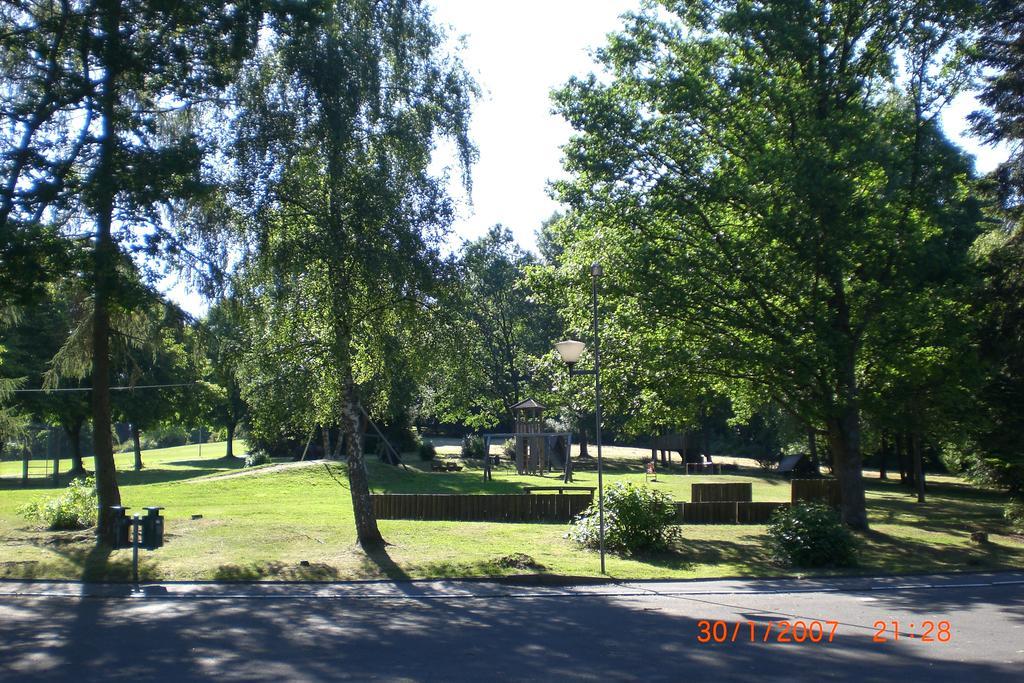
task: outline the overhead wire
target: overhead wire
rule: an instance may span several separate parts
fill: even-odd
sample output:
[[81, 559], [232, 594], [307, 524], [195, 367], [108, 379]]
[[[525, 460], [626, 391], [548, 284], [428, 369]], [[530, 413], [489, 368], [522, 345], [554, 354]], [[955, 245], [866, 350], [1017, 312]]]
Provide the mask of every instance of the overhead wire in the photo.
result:
[[[199, 382], [190, 382], [186, 383], [122, 386], [108, 387], [112, 391], [132, 391], [138, 389], [168, 388], [194, 386]], [[64, 388], [45, 389], [43, 388], [21, 389], [16, 389], [11, 393], [45, 393], [68, 392], [83, 392], [92, 391], [93, 387], [70, 387]]]

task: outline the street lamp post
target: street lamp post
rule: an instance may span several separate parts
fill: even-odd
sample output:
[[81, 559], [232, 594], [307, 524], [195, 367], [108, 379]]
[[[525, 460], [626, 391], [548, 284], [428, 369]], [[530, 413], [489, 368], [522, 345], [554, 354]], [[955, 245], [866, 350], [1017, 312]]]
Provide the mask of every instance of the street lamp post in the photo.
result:
[[595, 436], [597, 451], [599, 522], [599, 541], [601, 573], [605, 574], [604, 518], [603, 509], [603, 469], [601, 427], [602, 419], [601, 398], [599, 330], [598, 301], [598, 278], [603, 275], [603, 267], [596, 262], [591, 265], [594, 357], [594, 368], [590, 370], [578, 370], [575, 365], [586, 346], [581, 341], [569, 340], [558, 342], [555, 346], [560, 356], [568, 367], [570, 376], [583, 375], [593, 375], [595, 379]]

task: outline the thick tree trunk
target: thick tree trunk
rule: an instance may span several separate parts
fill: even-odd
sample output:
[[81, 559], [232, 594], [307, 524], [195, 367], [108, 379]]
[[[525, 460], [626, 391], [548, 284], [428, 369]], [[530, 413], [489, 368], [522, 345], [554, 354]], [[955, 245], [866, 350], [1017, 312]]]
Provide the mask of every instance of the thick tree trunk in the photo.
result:
[[335, 440], [334, 449], [331, 457], [333, 460], [340, 461], [342, 456], [342, 451], [345, 444], [345, 440], [343, 430], [340, 428], [335, 428]]
[[[97, 251], [96, 298], [93, 325], [93, 355], [91, 404], [93, 431], [94, 465], [99, 510], [97, 536], [101, 542], [113, 543], [113, 533], [111, 526], [113, 514], [109, 507], [121, 504], [113, 453], [109, 373], [109, 314], [107, 308], [107, 286], [99, 283], [107, 278], [100, 274], [103, 265], [113, 260], [102, 256], [102, 251], [110, 247], [108, 231], [105, 240], [101, 237]], [[106, 227], [109, 231], [109, 220]]]
[[347, 445], [348, 464], [347, 468], [358, 542], [366, 550], [378, 549], [386, 544], [379, 530], [373, 510], [359, 429], [360, 421], [360, 411], [351, 370], [349, 366], [344, 371], [344, 399], [341, 418]]
[[901, 484], [907, 484], [908, 478], [906, 460], [906, 450], [904, 447], [904, 439], [902, 434], [898, 432], [894, 435], [894, 445]]
[[69, 474], [73, 477], [85, 476], [87, 473], [84, 466], [82, 454], [81, 439], [82, 420], [79, 420], [71, 425], [65, 426], [71, 448], [71, 455], [72, 465]]
[[[830, 452], [833, 462], [833, 473], [839, 482], [842, 519], [848, 527], [859, 530], [868, 530], [863, 476], [857, 368], [858, 341], [851, 322], [851, 308], [847, 298], [845, 279], [839, 270], [831, 270], [825, 274], [831, 293], [827, 303], [830, 317], [830, 331], [836, 356], [834, 397], [837, 401], [836, 412], [829, 417], [826, 425]], [[836, 216], [821, 215], [821, 226], [827, 230]]]
[[116, 184], [114, 158], [116, 139], [115, 123], [117, 95], [117, 71], [115, 65], [120, 57], [120, 16], [122, 9], [119, 0], [109, 0], [100, 6], [100, 24], [105, 37], [101, 57], [105, 71], [100, 89], [99, 108], [101, 135], [96, 171], [92, 179], [94, 188], [93, 217], [96, 228], [93, 267], [94, 308], [92, 338], [91, 407], [93, 431], [94, 465], [98, 503], [97, 540], [101, 543], [113, 543], [112, 507], [121, 504], [113, 452], [110, 383], [110, 299], [116, 287], [118, 252], [112, 234]]
[[131, 427], [131, 435], [133, 440], [134, 462], [134, 471], [141, 471], [143, 467], [141, 452], [140, 434], [140, 430], [134, 423]]
[[815, 476], [820, 476], [820, 466], [816, 440], [816, 433], [813, 428], [809, 428], [807, 432], [810, 463], [814, 469]]
[[882, 481], [887, 479], [887, 465], [889, 446], [889, 442], [886, 434], [883, 432], [881, 439], [881, 444], [879, 468], [879, 477]]
[[91, 407], [93, 431], [94, 466], [98, 499], [98, 516], [97, 537], [99, 542], [112, 543], [113, 537], [111, 506], [121, 505], [113, 452], [110, 383], [110, 298], [116, 287], [118, 252], [112, 237], [112, 226], [116, 188], [114, 161], [116, 138], [114, 124], [117, 93], [115, 64], [119, 52], [120, 18], [121, 7], [119, 2], [109, 1], [101, 7], [100, 23], [104, 34], [103, 62], [106, 69], [101, 86], [99, 103], [101, 126], [101, 138], [96, 171], [93, 178], [94, 194], [93, 216], [96, 229], [94, 244], [93, 274], [94, 304], [92, 338]]
[[[710, 436], [708, 424], [708, 412], [705, 405], [701, 405], [700, 410], [700, 425], [701, 431], [700, 444], [701, 452], [705, 462], [711, 462], [710, 445]], [[684, 461], [685, 464], [685, 456]]]
[[322, 445], [322, 458], [326, 459], [330, 457], [331, 450], [330, 447], [330, 435], [327, 427], [321, 424], [320, 426]]
[[233, 422], [229, 422], [226, 426], [226, 437], [227, 438], [225, 459], [229, 459], [234, 457], [233, 448], [233, 443], [235, 431], [237, 425]]
[[587, 434], [586, 430], [581, 427], [579, 431], [579, 447], [580, 451], [578, 457], [583, 458], [589, 458], [588, 445]]
[[847, 408], [840, 417], [830, 419], [827, 424], [828, 438], [833, 460], [833, 472], [839, 483], [841, 499], [841, 511], [843, 522], [853, 529], [868, 530], [864, 484], [862, 474], [862, 456], [860, 450], [860, 435], [858, 414], [856, 408]]
[[900, 461], [900, 465], [903, 472], [901, 479], [904, 484], [911, 487], [916, 486], [913, 461], [913, 435], [910, 433], [904, 433], [901, 438], [902, 444], [902, 453]]
[[913, 476], [917, 494], [917, 500], [920, 504], [925, 502], [925, 480], [923, 471], [922, 454], [922, 440], [920, 434], [914, 433], [911, 437], [913, 465]]

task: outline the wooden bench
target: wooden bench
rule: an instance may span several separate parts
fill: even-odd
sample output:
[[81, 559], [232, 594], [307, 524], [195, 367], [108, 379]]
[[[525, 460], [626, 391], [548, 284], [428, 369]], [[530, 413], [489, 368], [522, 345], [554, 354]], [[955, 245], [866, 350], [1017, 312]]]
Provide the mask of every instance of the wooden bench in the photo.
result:
[[433, 463], [431, 467], [432, 471], [439, 472], [456, 472], [461, 471], [464, 467], [455, 463]]
[[523, 489], [528, 493], [533, 493], [539, 491], [557, 491], [560, 496], [565, 491], [588, 491], [592, 496], [597, 487], [577, 486], [530, 486]]

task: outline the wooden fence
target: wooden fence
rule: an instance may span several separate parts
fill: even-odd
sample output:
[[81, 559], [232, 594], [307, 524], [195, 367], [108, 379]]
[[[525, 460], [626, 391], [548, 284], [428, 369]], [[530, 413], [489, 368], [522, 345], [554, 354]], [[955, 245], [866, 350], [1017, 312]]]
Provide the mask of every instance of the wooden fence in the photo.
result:
[[534, 522], [568, 522], [592, 503], [593, 496], [588, 494], [533, 495], [527, 494], [375, 494], [371, 496], [375, 515], [379, 519], [398, 519], [448, 521]]
[[832, 478], [821, 478], [817, 479], [791, 479], [791, 500], [792, 504], [812, 501], [825, 503], [837, 509], [840, 505], [840, 492], [838, 480]]
[[790, 504], [783, 502], [718, 501], [706, 502], [676, 503], [676, 521], [681, 524], [766, 524], [775, 510]]
[[[528, 522], [569, 522], [593, 502], [593, 494], [532, 495], [528, 494], [376, 494], [371, 496], [377, 519], [396, 519], [454, 521]], [[749, 482], [723, 484], [692, 484], [692, 503], [675, 502], [677, 522], [681, 524], [766, 524], [775, 510], [790, 505], [784, 502], [751, 502], [752, 486]], [[839, 507], [839, 488], [836, 479], [794, 479], [791, 483], [792, 504], [805, 501], [820, 501]]]
[[731, 502], [752, 501], [752, 483], [731, 483], [691, 484], [691, 501], [695, 503], [702, 502]]

